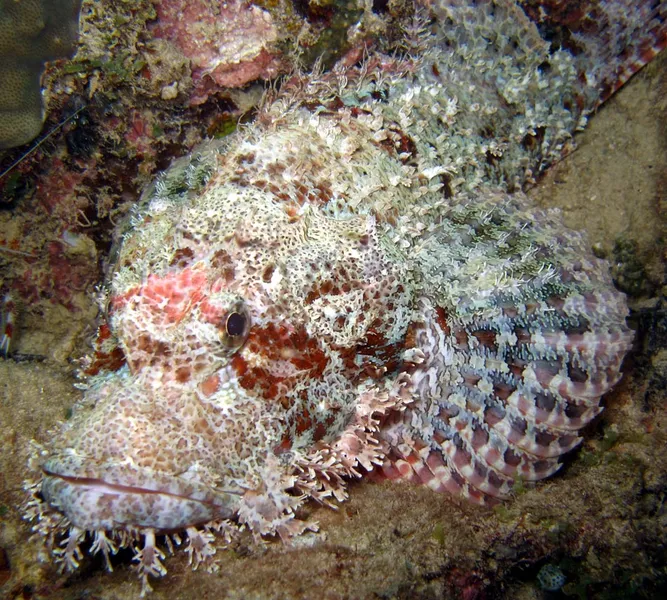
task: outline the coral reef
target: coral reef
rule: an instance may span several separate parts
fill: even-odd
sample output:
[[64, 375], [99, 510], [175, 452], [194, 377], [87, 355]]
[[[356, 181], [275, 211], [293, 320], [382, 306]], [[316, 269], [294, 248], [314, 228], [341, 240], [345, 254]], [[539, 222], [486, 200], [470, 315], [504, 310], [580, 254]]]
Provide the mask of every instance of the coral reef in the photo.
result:
[[[277, 23], [269, 12], [242, 0], [234, 0], [222, 3], [214, 0], [162, 0], [156, 7], [158, 17], [153, 32], [156, 39], [164, 39], [176, 46], [190, 63], [193, 86], [190, 102], [194, 104], [203, 103], [210, 94], [225, 88], [237, 88], [257, 79], [270, 80], [289, 68], [289, 63], [281, 60], [278, 46], [281, 36]], [[169, 88], [163, 88], [163, 97], [172, 93]]]

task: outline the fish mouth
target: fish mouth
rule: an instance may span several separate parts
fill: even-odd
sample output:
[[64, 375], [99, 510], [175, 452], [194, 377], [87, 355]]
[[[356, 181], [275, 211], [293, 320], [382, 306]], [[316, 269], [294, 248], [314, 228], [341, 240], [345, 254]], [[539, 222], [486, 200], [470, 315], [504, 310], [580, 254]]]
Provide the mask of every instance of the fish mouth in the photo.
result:
[[216, 490], [205, 484], [196, 481], [124, 464], [107, 465], [96, 469], [86, 468], [81, 463], [78, 469], [72, 464], [82, 462], [67, 456], [67, 460], [49, 459], [42, 466], [42, 495], [49, 505], [66, 516], [74, 526], [88, 530], [110, 530], [134, 528], [147, 529], [165, 533], [232, 517], [235, 513], [241, 494], [236, 491]]

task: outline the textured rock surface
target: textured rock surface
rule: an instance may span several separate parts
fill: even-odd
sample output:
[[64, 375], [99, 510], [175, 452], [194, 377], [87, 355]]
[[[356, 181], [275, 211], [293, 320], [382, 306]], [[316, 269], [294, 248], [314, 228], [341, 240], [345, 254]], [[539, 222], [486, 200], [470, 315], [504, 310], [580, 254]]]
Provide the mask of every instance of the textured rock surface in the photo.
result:
[[194, 2], [174, 0], [159, 2], [156, 7], [158, 18], [154, 31], [155, 38], [164, 38], [176, 45], [190, 62], [194, 88], [190, 102], [203, 103], [209, 95], [222, 88], [236, 88], [258, 79], [271, 80], [290, 66], [280, 59], [278, 25], [269, 12], [241, 0], [222, 3], [217, 1], [199, 0]]

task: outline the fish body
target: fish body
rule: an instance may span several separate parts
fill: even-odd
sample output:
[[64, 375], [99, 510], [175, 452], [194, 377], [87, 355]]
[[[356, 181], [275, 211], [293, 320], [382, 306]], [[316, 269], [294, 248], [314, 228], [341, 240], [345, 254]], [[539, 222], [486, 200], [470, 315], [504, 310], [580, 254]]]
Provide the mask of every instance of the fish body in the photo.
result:
[[373, 53], [359, 65], [312, 77], [294, 77], [262, 108], [255, 122], [222, 141], [210, 142], [175, 163], [147, 190], [129, 225], [123, 231], [108, 283], [108, 319], [128, 364], [119, 371], [94, 377], [80, 406], [40, 457], [41, 478], [31, 510], [60, 560], [75, 568], [86, 531], [93, 540], [92, 550], [107, 555], [141, 537], [145, 546], [136, 555], [142, 580], [165, 573], [155, 535], [185, 531], [192, 561], [209, 561], [214, 550], [211, 531], [246, 528], [256, 535], [289, 538], [317, 525], [297, 518], [298, 508], [310, 498], [327, 504], [347, 498], [346, 481], [369, 472], [410, 480], [484, 504], [507, 498], [516, 480], [537, 481], [557, 471], [560, 457], [581, 442], [580, 430], [600, 412], [599, 398], [619, 380], [621, 362], [632, 342], [624, 296], [613, 287], [606, 263], [593, 256], [582, 234], [565, 229], [557, 213], [533, 208], [520, 190], [562, 154], [599, 99], [603, 72], [582, 81], [583, 61], [565, 50], [553, 50], [515, 3], [497, 1], [471, 8], [464, 2], [433, 2], [414, 23], [406, 52], [399, 57]]

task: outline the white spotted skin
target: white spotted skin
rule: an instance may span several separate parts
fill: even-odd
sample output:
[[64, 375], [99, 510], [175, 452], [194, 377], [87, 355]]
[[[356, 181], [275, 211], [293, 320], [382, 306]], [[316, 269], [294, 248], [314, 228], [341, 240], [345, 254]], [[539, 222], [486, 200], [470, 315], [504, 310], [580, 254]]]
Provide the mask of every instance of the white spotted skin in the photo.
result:
[[[55, 513], [73, 528], [66, 548], [75, 548], [81, 530], [93, 531], [101, 551], [144, 535], [147, 542], [139, 557], [141, 577], [163, 573], [154, 534], [186, 530], [197, 561], [211, 559], [207, 529], [246, 527], [257, 537], [276, 534], [286, 539], [316, 525], [298, 520], [298, 508], [310, 498], [327, 503], [346, 499], [346, 480], [372, 470], [489, 504], [509, 496], [516, 478], [534, 482], [557, 471], [561, 456], [580, 443], [579, 431], [600, 412], [599, 399], [619, 380], [621, 362], [632, 342], [624, 296], [613, 288], [606, 263], [593, 256], [583, 235], [566, 229], [556, 213], [534, 209], [519, 189], [559, 156], [596, 101], [595, 89], [582, 84], [573, 57], [565, 51], [553, 52], [513, 3], [502, 2], [496, 15], [520, 40], [512, 55], [495, 46], [438, 45], [435, 39], [469, 37], [468, 27], [493, 27], [493, 19], [467, 14], [462, 2], [432, 9], [449, 26], [435, 34], [418, 24], [414, 52], [402, 60], [374, 53], [362, 64], [313, 79], [292, 79], [262, 109], [255, 122], [221, 142], [210, 142], [176, 163], [153, 184], [122, 234], [108, 286], [109, 324], [128, 362], [123, 370], [95, 378], [80, 407], [45, 451], [40, 466], [43, 477], [37, 511], [44, 533], [56, 537], [64, 530]], [[585, 101], [580, 108], [564, 109], [562, 97], [577, 94]]]

